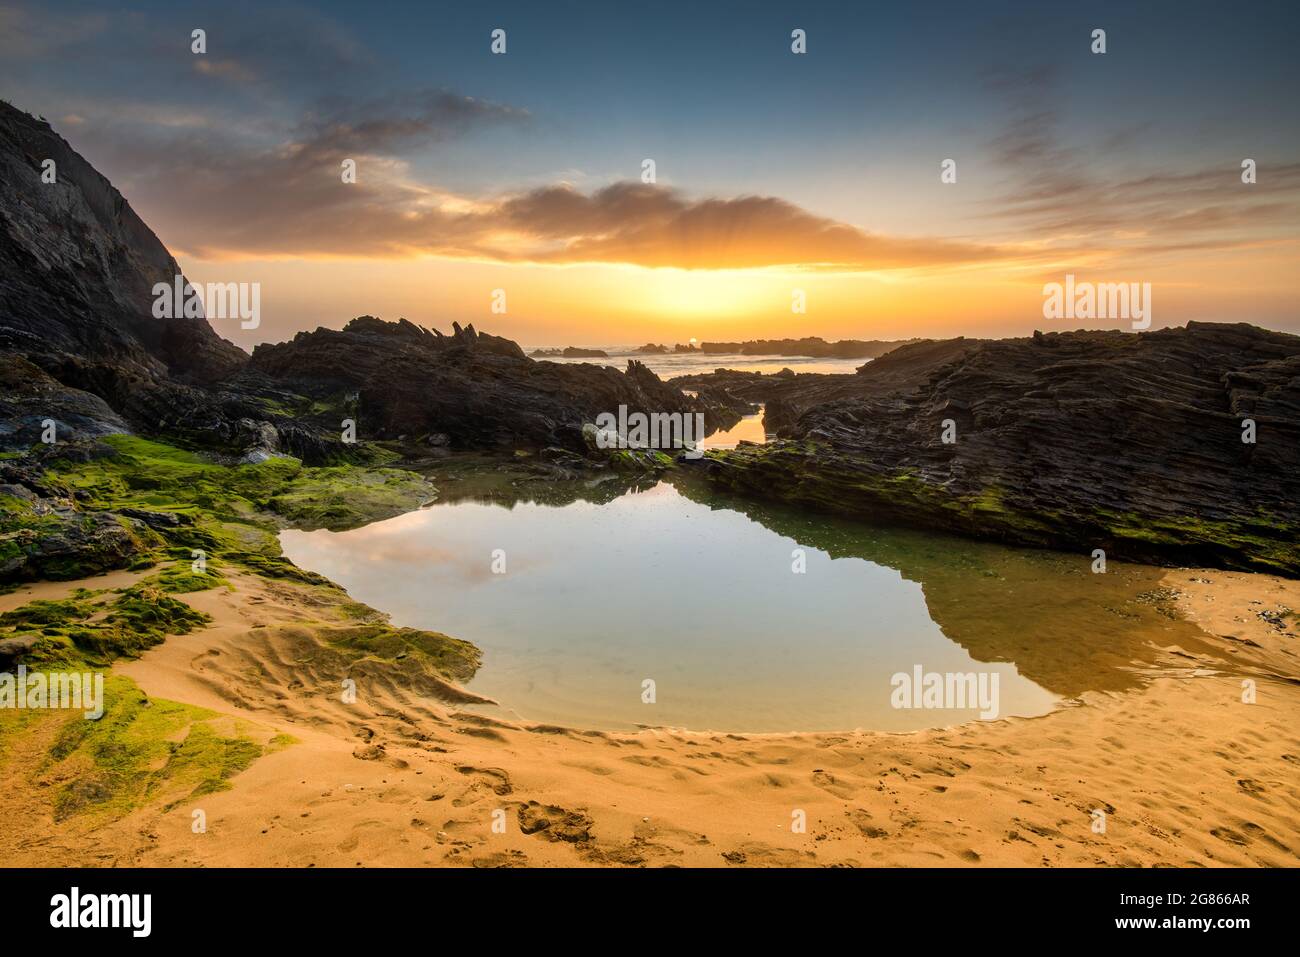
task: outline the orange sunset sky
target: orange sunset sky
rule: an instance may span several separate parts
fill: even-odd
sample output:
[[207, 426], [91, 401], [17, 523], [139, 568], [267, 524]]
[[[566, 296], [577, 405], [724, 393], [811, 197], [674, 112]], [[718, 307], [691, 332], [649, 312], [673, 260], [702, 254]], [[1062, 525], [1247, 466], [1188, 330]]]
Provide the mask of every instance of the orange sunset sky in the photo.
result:
[[[1259, 25], [1296, 22], [1296, 9], [1280, 4], [1266, 17], [1238, 17], [1225, 5], [1186, 14], [1189, 4], [938, 3], [917, 8], [805, 11], [788, 4], [663, 5], [651, 11], [594, 4], [492, 4], [463, 9], [396, 3], [380, 22], [360, 5], [322, 3], [310, 11], [265, 3], [238, 12], [148, 3], [113, 12], [103, 5], [0, 3], [0, 96], [44, 117], [119, 188], [197, 282], [260, 282], [263, 321], [255, 331], [214, 319], [218, 332], [246, 347], [366, 313], [447, 329], [454, 319], [532, 346], [602, 346], [813, 335], [830, 339], [1024, 335], [1036, 328], [1127, 327], [1127, 321], [1044, 320], [1043, 284], [1065, 280], [1151, 283], [1153, 328], [1198, 320], [1245, 321], [1300, 332], [1300, 130], [1293, 96], [1300, 74], [1287, 33]], [[497, 27], [508, 31], [507, 53], [493, 54], [488, 38]], [[202, 20], [208, 49], [193, 53], [189, 31]], [[1107, 53], [1091, 52], [1094, 28], [1107, 29]], [[807, 33], [807, 53], [791, 52], [792, 29]], [[1244, 158], [1256, 161], [1257, 183], [1241, 182]], [[956, 161], [956, 183], [940, 182], [943, 160]], [[356, 183], [342, 183], [340, 165], [355, 160]], [[506, 313], [491, 312], [495, 289], [505, 290]], [[806, 313], [791, 311], [793, 290], [805, 292]], [[644, 160], [655, 160], [655, 182], [643, 181]]]

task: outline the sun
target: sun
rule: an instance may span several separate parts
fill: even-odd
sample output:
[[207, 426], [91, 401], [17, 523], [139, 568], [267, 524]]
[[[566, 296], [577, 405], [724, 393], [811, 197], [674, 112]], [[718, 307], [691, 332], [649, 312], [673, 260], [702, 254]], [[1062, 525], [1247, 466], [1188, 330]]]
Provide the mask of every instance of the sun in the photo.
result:
[[793, 284], [790, 277], [766, 270], [689, 270], [660, 268], [641, 271], [646, 274], [642, 283], [646, 296], [643, 306], [645, 310], [663, 317], [689, 319], [736, 319], [774, 311], [789, 304]]

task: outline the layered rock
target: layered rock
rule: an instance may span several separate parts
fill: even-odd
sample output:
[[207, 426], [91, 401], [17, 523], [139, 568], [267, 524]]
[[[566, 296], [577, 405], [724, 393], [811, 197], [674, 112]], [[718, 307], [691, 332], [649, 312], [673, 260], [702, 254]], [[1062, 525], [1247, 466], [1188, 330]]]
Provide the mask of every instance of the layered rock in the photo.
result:
[[910, 386], [928, 371], [962, 354], [982, 341], [959, 338], [950, 340], [916, 340], [889, 350], [879, 358], [860, 367], [855, 374], [795, 373], [787, 368], [773, 374], [720, 369], [712, 373], [681, 376], [670, 379], [670, 384], [696, 393], [703, 399], [741, 411], [760, 403], [765, 405], [765, 425], [772, 434], [786, 434], [802, 414], [812, 407], [830, 402], [886, 392]]
[[192, 440], [234, 452], [252, 451], [267, 442], [256, 402], [219, 387], [247, 363], [247, 354], [218, 335], [204, 318], [154, 318], [154, 284], [173, 286], [181, 268], [117, 190], [46, 124], [0, 101], [0, 371], [4, 386], [0, 450], [27, 449], [44, 431], [44, 421], [54, 420], [58, 441], [79, 440], [126, 430], [167, 431], [180, 422]]
[[[782, 398], [791, 411], [778, 443], [711, 454], [707, 468], [714, 481], [734, 489], [857, 516], [938, 527], [1023, 544], [1104, 550], [1114, 558], [1200, 562], [1300, 575], [1300, 338], [1247, 325], [1192, 323], [1187, 327], [1135, 335], [1118, 332], [1072, 332], [996, 341], [961, 340], [905, 346], [863, 367], [858, 375], [793, 387]], [[1254, 443], [1244, 442], [1246, 418], [1254, 421]]]
[[0, 449], [13, 450], [28, 448], [47, 439], [64, 440], [74, 437], [96, 437], [130, 431], [128, 425], [101, 397], [82, 390], [66, 387], [21, 355], [0, 354]]

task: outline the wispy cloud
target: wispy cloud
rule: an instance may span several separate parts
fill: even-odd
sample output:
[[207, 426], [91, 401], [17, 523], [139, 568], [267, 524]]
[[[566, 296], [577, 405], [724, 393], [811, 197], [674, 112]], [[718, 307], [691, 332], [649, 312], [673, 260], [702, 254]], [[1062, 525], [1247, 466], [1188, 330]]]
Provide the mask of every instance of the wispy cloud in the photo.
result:
[[[177, 189], [187, 196], [183, 216], [166, 224], [166, 237], [183, 249], [206, 258], [249, 255], [307, 257], [323, 255], [377, 257], [426, 255], [546, 264], [611, 263], [694, 269], [787, 266], [840, 271], [862, 271], [980, 262], [1003, 255], [996, 247], [937, 239], [882, 236], [808, 212], [777, 197], [693, 198], [666, 186], [621, 181], [586, 194], [564, 183], [488, 198], [460, 196], [411, 179], [406, 161], [388, 154], [362, 153], [375, 143], [353, 126], [328, 124], [311, 137], [267, 152], [215, 155], [204, 147], [166, 151], [173, 161], [143, 180], [146, 191]], [[379, 137], [444, 136], [447, 130], [384, 123]], [[358, 161], [358, 182], [345, 185], [339, 171], [345, 157]], [[184, 155], [183, 174], [173, 163]]]
[[492, 123], [521, 123], [529, 118], [527, 111], [506, 105], [443, 90], [404, 93], [360, 102], [337, 98], [323, 102], [305, 116], [297, 131], [299, 139], [315, 153], [330, 158], [340, 154], [382, 155], [399, 153], [448, 140]]
[[[262, 136], [241, 140], [213, 127], [170, 124], [124, 135], [118, 125], [89, 121], [68, 130], [74, 143], [88, 137], [113, 168], [128, 170], [129, 192], [141, 206], [161, 210], [155, 224], [166, 242], [179, 251], [206, 258], [257, 256], [441, 257], [550, 264], [611, 263], [693, 269], [786, 266], [827, 271], [867, 271], [982, 262], [1005, 254], [994, 246], [940, 239], [885, 236], [811, 213], [776, 196], [690, 197], [675, 188], [622, 181], [585, 193], [564, 182], [483, 197], [458, 195], [412, 176], [408, 156], [492, 126], [529, 124], [527, 111], [441, 89], [364, 101], [337, 98], [314, 105], [275, 145], [262, 145]], [[341, 163], [349, 158], [357, 163], [357, 182], [343, 183]]]
[[983, 207], [990, 218], [1000, 220], [1018, 237], [1048, 246], [1069, 247], [1087, 255], [1121, 257], [1131, 266], [1145, 257], [1192, 251], [1239, 248], [1245, 244], [1299, 238], [1295, 226], [1300, 220], [1300, 162], [1255, 157], [1260, 164], [1259, 182], [1249, 185], [1241, 181], [1240, 157], [1226, 152], [1222, 165], [1190, 167], [1166, 156], [1158, 167], [1144, 166], [1138, 157], [1126, 171], [1118, 160], [1144, 136], [1160, 135], [1157, 126], [1151, 122], [1110, 131], [1101, 142], [1082, 140], [1059, 107], [1058, 71], [1049, 66], [1027, 66], [1019, 70], [1002, 69], [987, 76], [988, 88], [1007, 98], [1008, 121], [989, 141], [990, 154], [1005, 177], [1005, 187]]
[[[1124, 257], [1126, 265], [1151, 257], [1285, 240], [1300, 217], [1300, 163], [1261, 159], [1261, 183], [1244, 188], [1230, 156], [1220, 168], [1162, 158], [1142, 167], [1143, 139], [1159, 135], [1159, 121], [1071, 125], [1070, 74], [1058, 64], [999, 67], [984, 73], [983, 91], [1006, 120], [973, 149], [999, 177], [952, 196], [972, 197], [978, 220], [962, 239], [874, 232], [870, 212], [804, 208], [782, 197], [797, 187], [766, 180], [762, 195], [734, 195], [724, 183], [704, 195], [669, 186], [618, 181], [597, 171], [578, 188], [554, 175], [503, 163], [498, 129], [552, 140], [559, 118], [447, 88], [414, 89], [357, 38], [365, 33], [316, 11], [272, 3], [237, 15], [216, 11], [200, 18], [182, 7], [151, 14], [70, 13], [44, 18], [35, 7], [0, 1], [0, 82], [17, 74], [77, 147], [114, 180], [175, 251], [205, 257], [438, 257], [549, 264], [612, 263], [693, 269], [785, 267], [832, 272], [949, 268], [1002, 262], [1017, 268]], [[438, 181], [440, 150], [483, 133], [483, 141], [455, 149], [457, 180]], [[92, 63], [104, 87], [82, 83], [52, 63]], [[208, 53], [191, 55], [188, 31], [198, 24], [208, 30]], [[465, 174], [477, 159], [510, 171], [490, 179]], [[357, 183], [341, 182], [343, 160], [357, 161]], [[46, 63], [39, 85], [22, 71]], [[492, 63], [494, 81], [508, 65]]]

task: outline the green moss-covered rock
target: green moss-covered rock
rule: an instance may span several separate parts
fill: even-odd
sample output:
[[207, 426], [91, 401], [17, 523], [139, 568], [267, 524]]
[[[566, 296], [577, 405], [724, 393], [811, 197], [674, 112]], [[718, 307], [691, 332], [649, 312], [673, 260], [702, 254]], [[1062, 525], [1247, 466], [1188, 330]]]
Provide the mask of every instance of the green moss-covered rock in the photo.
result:
[[865, 520], [939, 530], [1012, 544], [1074, 551], [1101, 548], [1112, 558], [1155, 563], [1199, 564], [1300, 576], [1300, 516], [1259, 513], [1253, 515], [1227, 514], [1217, 519], [1191, 515], [1123, 512], [1102, 506], [1074, 505], [1052, 509], [1014, 490], [989, 485], [972, 494], [928, 481], [913, 468], [890, 466], [810, 441], [783, 441], [707, 453], [702, 473], [718, 485], [738, 493]]
[[319, 528], [342, 529], [355, 527], [407, 511], [431, 501], [436, 492], [423, 477], [405, 470], [388, 468], [367, 469], [354, 466], [338, 466], [303, 470], [285, 490], [273, 495], [266, 502], [267, 507], [295, 527], [309, 530]]
[[112, 436], [103, 441], [115, 452], [112, 456], [53, 469], [53, 478], [77, 496], [83, 508], [108, 510], [130, 508], [180, 512], [200, 527], [195, 531], [179, 531], [173, 536], [178, 540], [214, 531], [205, 525], [213, 520], [256, 525], [310, 524], [314, 527], [348, 527], [400, 513], [430, 500], [435, 492], [424, 478], [407, 470], [350, 465], [306, 468], [295, 458], [276, 457], [252, 464], [227, 465], [213, 462], [194, 453], [133, 436]]
[[87, 449], [67, 450], [66, 458], [54, 458], [39, 474], [46, 498], [16, 486], [12, 494], [0, 485], [0, 583], [41, 579], [75, 579], [123, 568], [146, 568], [166, 559], [222, 558], [277, 578], [297, 575], [281, 557], [276, 532], [286, 526], [339, 529], [353, 527], [408, 511], [430, 501], [437, 493], [424, 477], [408, 470], [354, 465], [306, 468], [296, 459], [280, 457], [252, 464], [225, 465], [185, 450], [133, 436], [110, 436]]

